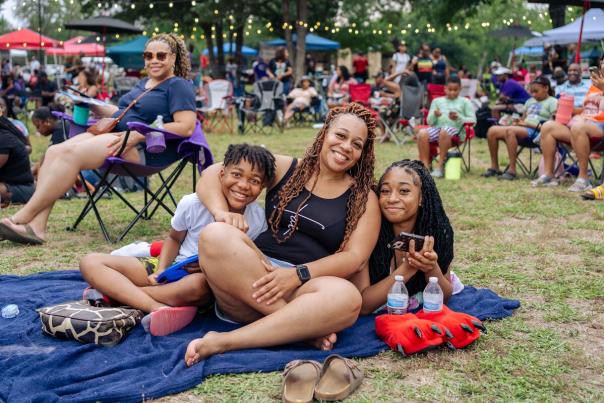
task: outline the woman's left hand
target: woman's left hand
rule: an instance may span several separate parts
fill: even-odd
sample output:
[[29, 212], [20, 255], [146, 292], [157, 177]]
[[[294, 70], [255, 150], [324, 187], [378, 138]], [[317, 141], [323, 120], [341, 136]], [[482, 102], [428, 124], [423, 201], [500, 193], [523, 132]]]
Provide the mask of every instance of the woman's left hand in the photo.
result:
[[269, 305], [288, 295], [301, 285], [295, 269], [273, 266], [268, 263], [263, 261], [263, 264], [268, 272], [269, 273], [253, 283], [253, 288], [256, 289], [252, 296], [259, 304], [266, 300], [266, 304]]
[[[114, 138], [112, 142], [109, 143], [108, 147], [110, 150], [110, 156], [118, 156], [119, 151], [122, 146], [126, 132], [113, 133]], [[144, 139], [143, 135], [135, 131], [131, 131], [129, 136], [125, 147], [121, 154], [126, 154], [130, 149], [134, 147]]]
[[438, 261], [438, 254], [433, 250], [434, 242], [434, 237], [426, 235], [422, 249], [418, 252], [415, 251], [415, 240], [410, 240], [408, 259], [410, 267], [414, 269], [420, 270], [423, 272], [428, 272], [437, 267]]

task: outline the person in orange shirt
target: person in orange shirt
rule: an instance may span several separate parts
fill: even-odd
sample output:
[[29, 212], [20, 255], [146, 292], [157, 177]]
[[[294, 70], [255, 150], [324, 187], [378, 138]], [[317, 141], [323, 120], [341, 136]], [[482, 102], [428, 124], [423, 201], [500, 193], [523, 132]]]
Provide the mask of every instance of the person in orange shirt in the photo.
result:
[[584, 192], [590, 190], [592, 186], [588, 178], [588, 166], [590, 149], [592, 144], [604, 138], [604, 54], [599, 61], [599, 70], [592, 72], [591, 77], [592, 84], [584, 100], [582, 112], [574, 117], [566, 126], [554, 121], [549, 121], [544, 124], [541, 130], [541, 138], [540, 142], [543, 154], [545, 173], [532, 183], [533, 187], [542, 186], [557, 186], [558, 182], [553, 176], [554, 165], [557, 141], [570, 142], [577, 158], [579, 169], [579, 174], [577, 180], [568, 190], [574, 192]]

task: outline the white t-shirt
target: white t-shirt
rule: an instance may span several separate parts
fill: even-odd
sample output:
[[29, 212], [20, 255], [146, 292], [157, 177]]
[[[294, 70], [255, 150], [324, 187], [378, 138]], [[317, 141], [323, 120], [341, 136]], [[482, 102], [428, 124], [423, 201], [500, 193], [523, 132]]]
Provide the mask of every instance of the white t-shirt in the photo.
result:
[[394, 73], [400, 73], [404, 71], [408, 66], [411, 60], [410, 56], [406, 53], [401, 54], [400, 52], [395, 52], [392, 58], [394, 65]]
[[[215, 221], [213, 216], [200, 201], [195, 193], [183, 197], [178, 204], [174, 215], [171, 221], [172, 228], [177, 231], [187, 231], [185, 238], [180, 247], [178, 257], [174, 260], [177, 262], [194, 255], [198, 254], [198, 240], [200, 232], [205, 226]], [[256, 201], [247, 206], [244, 215], [249, 227], [247, 235], [253, 240], [268, 228], [266, 222], [264, 210]]]

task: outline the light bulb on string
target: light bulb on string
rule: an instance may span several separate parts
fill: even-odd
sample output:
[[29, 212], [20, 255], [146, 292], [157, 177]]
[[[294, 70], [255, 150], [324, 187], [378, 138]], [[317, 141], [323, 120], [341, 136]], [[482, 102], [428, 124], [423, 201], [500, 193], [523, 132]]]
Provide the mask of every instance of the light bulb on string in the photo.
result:
[[171, 2], [168, 4], [169, 8], [172, 8], [173, 7], [173, 3]]
[[150, 9], [153, 9], [154, 6], [153, 3], [150, 3], [149, 6]]
[[135, 9], [135, 4], [131, 4], [131, 9]]

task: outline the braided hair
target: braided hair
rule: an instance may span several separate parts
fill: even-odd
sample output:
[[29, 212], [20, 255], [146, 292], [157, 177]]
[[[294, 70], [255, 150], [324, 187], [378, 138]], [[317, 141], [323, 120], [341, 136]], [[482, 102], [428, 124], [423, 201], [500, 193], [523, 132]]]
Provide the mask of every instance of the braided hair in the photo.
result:
[[317, 135], [312, 145], [308, 147], [302, 160], [298, 163], [291, 176], [278, 192], [278, 202], [269, 219], [269, 223], [274, 239], [280, 244], [285, 242], [293, 236], [294, 231], [289, 231], [283, 239], [278, 236], [279, 223], [286, 207], [292, 200], [301, 194], [307, 183], [317, 174], [310, 190], [304, 199], [298, 206], [294, 216], [293, 228], [297, 228], [300, 210], [310, 197], [317, 182], [320, 171], [320, 153], [324, 142], [325, 136], [335, 119], [346, 114], [351, 114], [362, 120], [366, 124], [368, 134], [360, 158], [354, 166], [347, 171], [353, 180], [346, 206], [347, 212], [344, 237], [338, 251], [342, 250], [365, 210], [369, 192], [374, 182], [373, 172], [375, 159], [374, 150], [374, 145], [376, 122], [369, 110], [357, 103], [351, 103], [331, 109], [322, 128]]
[[184, 42], [179, 36], [173, 33], [163, 33], [155, 35], [148, 40], [145, 46], [145, 49], [149, 43], [157, 41], [167, 44], [170, 48], [171, 52], [176, 55], [174, 70], [175, 75], [182, 78], [188, 79], [191, 68], [188, 51]]
[[[454, 233], [449, 220], [444, 210], [441, 199], [433, 178], [422, 162], [415, 160], [414, 161], [405, 159], [391, 164], [380, 178], [377, 189], [378, 194], [386, 175], [394, 168], [401, 168], [409, 174], [419, 179], [421, 192], [421, 205], [418, 210], [414, 227], [413, 233], [424, 236], [429, 235], [434, 237], [434, 249], [438, 256], [438, 263], [443, 273], [447, 272], [454, 255], [453, 251]], [[369, 263], [370, 271], [370, 279], [373, 284], [390, 275], [390, 264], [394, 251], [386, 245], [395, 237], [393, 226], [382, 214], [382, 221], [378, 241], [370, 257]]]
[[265, 148], [260, 146], [245, 143], [241, 144], [233, 144], [229, 145], [224, 157], [223, 163], [224, 167], [239, 164], [241, 160], [247, 161], [253, 168], [263, 172], [264, 178], [264, 183], [268, 183], [272, 182], [275, 176], [275, 158], [271, 152]]

